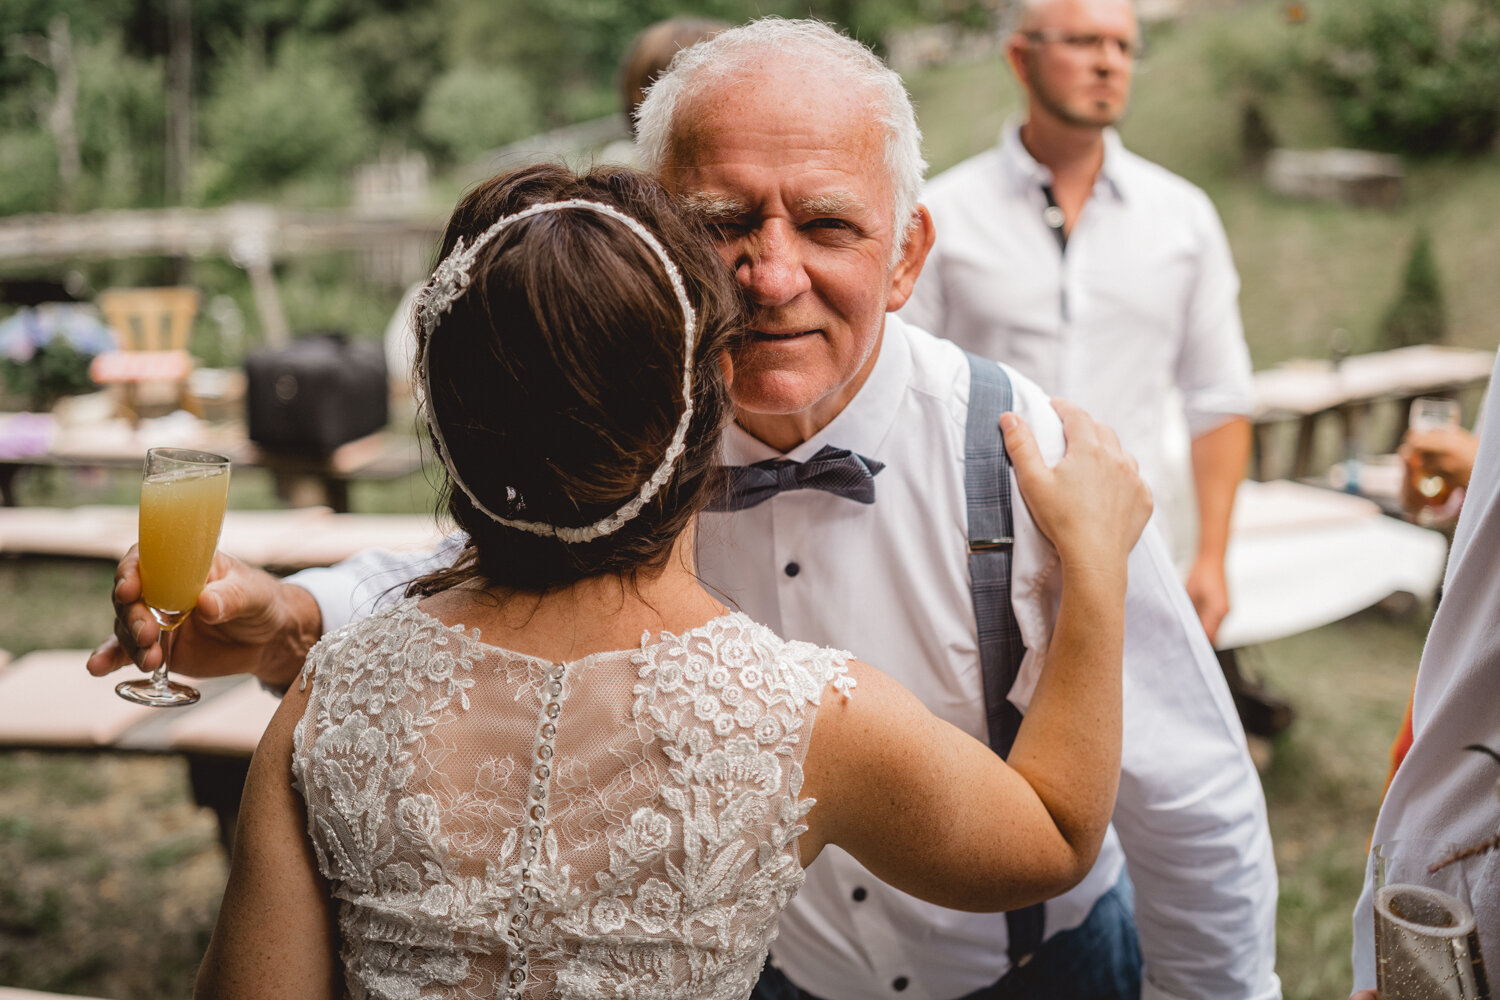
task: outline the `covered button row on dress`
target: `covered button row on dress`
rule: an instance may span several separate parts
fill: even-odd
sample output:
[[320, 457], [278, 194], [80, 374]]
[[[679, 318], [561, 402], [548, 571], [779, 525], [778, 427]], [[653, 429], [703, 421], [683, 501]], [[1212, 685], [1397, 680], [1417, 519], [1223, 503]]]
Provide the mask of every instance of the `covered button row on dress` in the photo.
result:
[[513, 955], [511, 967], [507, 975], [507, 1000], [518, 997], [527, 977], [528, 963], [523, 935], [528, 924], [535, 924], [528, 911], [540, 899], [540, 890], [530, 882], [532, 864], [536, 859], [547, 813], [548, 783], [551, 773], [549, 762], [554, 754], [553, 742], [557, 732], [555, 721], [560, 715], [565, 665], [558, 664], [548, 672], [545, 688], [547, 699], [543, 708], [544, 721], [538, 731], [540, 737], [535, 748], [530, 796], [533, 801], [528, 812], [529, 820], [521, 855], [519, 906], [510, 914], [508, 932]]

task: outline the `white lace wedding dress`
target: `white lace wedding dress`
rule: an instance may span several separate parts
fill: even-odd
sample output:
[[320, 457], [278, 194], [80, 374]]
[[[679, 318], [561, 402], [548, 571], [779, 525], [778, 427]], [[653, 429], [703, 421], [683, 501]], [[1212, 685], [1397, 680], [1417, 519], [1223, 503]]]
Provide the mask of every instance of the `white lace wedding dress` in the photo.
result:
[[739, 613], [728, 614], [680, 635], [643, 636], [640, 649], [598, 654], [560, 665], [481, 643], [475, 631], [445, 625], [408, 601], [330, 635], [313, 648], [303, 675], [312, 693], [296, 732], [292, 779], [307, 803], [310, 838], [338, 905], [347, 991], [360, 998], [745, 998], [753, 987], [776, 930], [777, 916], [804, 879], [795, 843], [812, 800], [799, 800], [801, 768], [818, 700], [828, 683], [848, 694], [847, 653], [784, 640]]

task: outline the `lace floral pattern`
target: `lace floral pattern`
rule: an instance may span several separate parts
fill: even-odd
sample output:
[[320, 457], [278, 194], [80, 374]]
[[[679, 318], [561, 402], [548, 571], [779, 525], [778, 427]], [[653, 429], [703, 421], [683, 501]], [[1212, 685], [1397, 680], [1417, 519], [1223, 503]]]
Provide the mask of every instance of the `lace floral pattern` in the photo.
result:
[[738, 613], [678, 635], [643, 636], [640, 649], [598, 654], [565, 665], [484, 645], [473, 632], [444, 625], [409, 601], [335, 633], [314, 647], [303, 676], [312, 686], [307, 712], [296, 729], [293, 779], [307, 804], [309, 832], [321, 870], [337, 899], [347, 988], [351, 996], [411, 1000], [418, 997], [743, 998], [750, 993], [775, 933], [777, 915], [804, 880], [795, 845], [813, 800], [799, 798], [807, 736], [824, 687], [848, 694], [847, 653], [781, 639]]

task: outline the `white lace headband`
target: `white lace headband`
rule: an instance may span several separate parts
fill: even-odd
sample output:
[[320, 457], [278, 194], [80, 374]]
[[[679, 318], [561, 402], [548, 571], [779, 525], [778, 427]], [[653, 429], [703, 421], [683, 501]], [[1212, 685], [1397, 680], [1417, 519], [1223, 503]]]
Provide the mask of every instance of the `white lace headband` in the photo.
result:
[[[418, 299], [417, 315], [424, 344], [421, 367], [422, 385], [436, 450], [454, 484], [459, 487], [477, 509], [499, 524], [542, 536], [553, 536], [566, 543], [586, 542], [611, 534], [637, 515], [670, 478], [683, 449], [693, 413], [692, 367], [697, 319], [679, 271], [656, 236], [635, 219], [613, 207], [581, 198], [536, 204], [496, 221], [466, 248], [461, 237], [449, 254], [438, 266]], [[646, 243], [660, 260], [683, 312], [685, 344], [682, 386], [684, 410], [662, 460], [634, 498], [613, 513], [587, 526], [571, 527], [502, 517], [489, 509], [464, 482], [453, 461], [432, 408], [430, 364], [430, 339], [441, 316], [449, 311], [471, 284], [473, 264], [481, 249], [512, 223], [541, 213], [575, 208], [591, 211], [618, 220]]]

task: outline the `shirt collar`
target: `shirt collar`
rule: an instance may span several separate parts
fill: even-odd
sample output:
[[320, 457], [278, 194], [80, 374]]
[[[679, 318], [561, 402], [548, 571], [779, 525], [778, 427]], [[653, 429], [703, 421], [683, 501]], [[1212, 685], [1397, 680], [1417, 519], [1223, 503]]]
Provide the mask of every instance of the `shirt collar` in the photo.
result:
[[[1019, 135], [1022, 122], [1018, 119], [1009, 121], [1003, 130], [999, 154], [1002, 173], [1017, 190], [1035, 189], [1053, 182], [1050, 169], [1036, 161], [1023, 144]], [[1099, 181], [1104, 181], [1104, 189], [1123, 201], [1125, 197], [1125, 186], [1122, 182], [1124, 148], [1117, 131], [1111, 127], [1103, 130], [1104, 156], [1095, 191], [1101, 190]]]
[[848, 449], [866, 457], [875, 458], [896, 419], [901, 399], [910, 380], [913, 362], [904, 322], [894, 314], [887, 314], [876, 361], [863, 386], [836, 417], [810, 438], [784, 454], [752, 436], [737, 424], [732, 423], [725, 432], [723, 446], [724, 459], [728, 464], [743, 465], [768, 459], [783, 458], [805, 461], [826, 445]]

